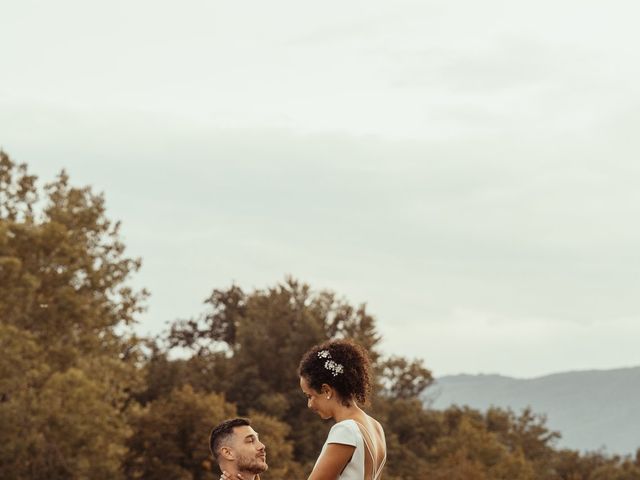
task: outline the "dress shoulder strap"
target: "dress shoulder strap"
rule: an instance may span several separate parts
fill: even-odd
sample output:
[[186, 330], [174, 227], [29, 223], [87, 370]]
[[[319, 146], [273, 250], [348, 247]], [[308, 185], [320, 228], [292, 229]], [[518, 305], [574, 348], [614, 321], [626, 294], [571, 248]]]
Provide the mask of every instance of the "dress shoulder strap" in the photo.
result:
[[371, 459], [372, 463], [372, 480], [377, 480], [380, 476], [382, 469], [386, 462], [386, 449], [385, 449], [383, 458], [379, 465], [376, 464], [375, 449], [376, 442], [373, 436], [365, 426], [358, 421], [354, 420], [362, 434], [365, 446], [366, 449]]

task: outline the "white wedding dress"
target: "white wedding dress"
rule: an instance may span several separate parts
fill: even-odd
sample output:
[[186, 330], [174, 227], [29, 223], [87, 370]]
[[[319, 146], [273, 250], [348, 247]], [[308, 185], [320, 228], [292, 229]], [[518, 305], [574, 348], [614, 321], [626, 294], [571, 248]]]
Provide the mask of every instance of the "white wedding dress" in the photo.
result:
[[[351, 459], [347, 464], [343, 472], [339, 475], [338, 480], [377, 480], [380, 476], [386, 460], [386, 453], [378, 466], [375, 460], [376, 444], [375, 439], [362, 424], [353, 420], [349, 419], [337, 423], [332, 427], [324, 444], [319, 459], [324, 454], [328, 444], [335, 443], [348, 445], [356, 447], [354, 453]], [[370, 479], [365, 479], [365, 455], [368, 455], [371, 460], [372, 470]]]

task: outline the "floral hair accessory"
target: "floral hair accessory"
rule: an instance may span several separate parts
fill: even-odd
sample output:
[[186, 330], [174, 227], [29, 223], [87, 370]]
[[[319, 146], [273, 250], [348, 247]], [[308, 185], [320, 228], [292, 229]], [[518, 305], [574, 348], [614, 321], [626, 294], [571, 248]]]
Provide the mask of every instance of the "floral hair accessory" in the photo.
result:
[[334, 377], [344, 372], [344, 367], [342, 364], [338, 363], [331, 359], [331, 355], [329, 351], [325, 349], [318, 352], [317, 356], [321, 359], [325, 359], [324, 368], [330, 371]]
[[336, 363], [335, 361], [331, 360], [327, 360], [324, 365], [325, 369], [331, 371], [333, 376], [336, 376], [344, 372], [344, 368], [342, 364]]

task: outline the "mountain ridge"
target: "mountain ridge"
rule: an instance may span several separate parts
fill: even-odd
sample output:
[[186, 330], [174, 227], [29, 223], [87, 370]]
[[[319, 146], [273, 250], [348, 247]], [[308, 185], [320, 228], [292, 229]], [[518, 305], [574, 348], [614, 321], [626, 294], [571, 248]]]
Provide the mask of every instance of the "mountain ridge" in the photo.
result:
[[496, 374], [460, 374], [437, 377], [433, 385], [424, 392], [423, 399], [429, 408], [443, 409], [455, 404], [466, 405], [483, 411], [492, 406], [511, 409], [517, 412], [530, 406], [533, 412], [546, 415], [548, 428], [559, 431], [562, 437], [557, 443], [557, 447], [588, 451], [604, 451], [608, 453], [625, 455], [632, 454], [640, 447], [640, 366], [604, 370], [579, 370], [560, 372], [529, 378], [517, 378]]

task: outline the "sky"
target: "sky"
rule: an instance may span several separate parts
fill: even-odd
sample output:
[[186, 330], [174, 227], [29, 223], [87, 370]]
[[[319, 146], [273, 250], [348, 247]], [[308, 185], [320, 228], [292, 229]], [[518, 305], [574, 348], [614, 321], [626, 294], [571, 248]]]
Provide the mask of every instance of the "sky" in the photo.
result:
[[529, 378], [554, 372], [640, 365], [640, 249], [640, 135], [640, 31], [637, 27], [640, 5], [635, 1], [541, 0], [536, 2], [506, 1], [256, 1], [16, 1], [0, 0], [0, 147], [46, 182], [64, 168], [76, 185], [89, 185], [106, 195], [109, 218], [122, 220], [127, 252], [144, 260], [133, 284], [150, 290], [151, 297], [137, 327], [141, 334], [161, 334], [169, 321], [201, 315], [209, 292], [235, 283], [248, 291], [274, 286], [289, 274], [318, 290], [331, 289], [353, 304], [365, 303], [378, 322], [384, 353], [423, 359], [436, 376], [461, 373], [494, 373]]

